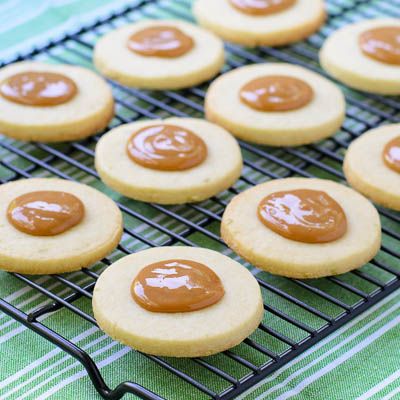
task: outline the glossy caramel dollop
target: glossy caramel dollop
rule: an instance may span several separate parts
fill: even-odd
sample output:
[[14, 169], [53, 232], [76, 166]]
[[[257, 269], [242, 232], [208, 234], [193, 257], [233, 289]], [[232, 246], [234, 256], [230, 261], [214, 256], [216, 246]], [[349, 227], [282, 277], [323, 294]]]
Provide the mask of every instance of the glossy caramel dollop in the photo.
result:
[[166, 313], [172, 313], [196, 311], [210, 306], [220, 301], [225, 292], [220, 278], [208, 267], [204, 264], [189, 260], [176, 259], [172, 259], [151, 264], [143, 268], [136, 277], [133, 282], [131, 288], [131, 293], [135, 302], [148, 311]]
[[147, 126], [134, 133], [129, 140], [127, 146], [127, 152], [129, 157], [135, 162], [147, 168], [168, 171], [177, 171], [189, 169], [202, 163], [207, 158], [207, 146], [201, 138], [189, 130], [179, 126], [164, 124], [157, 124], [159, 125]]
[[386, 144], [384, 148], [382, 156], [385, 163], [388, 167], [397, 172], [400, 173], [400, 136], [398, 136], [393, 139]]
[[255, 16], [263, 16], [278, 13], [286, 10], [292, 7], [296, 2], [296, 0], [229, 0], [232, 5], [237, 9], [243, 13]]
[[359, 42], [362, 52], [369, 57], [373, 59], [387, 64], [400, 65], [400, 27], [394, 27], [386, 26], [371, 29], [362, 33], [359, 38]]
[[258, 78], [252, 80], [243, 86], [240, 91], [240, 98], [243, 103], [252, 108], [258, 111], [272, 112], [277, 111], [289, 111], [301, 108], [308, 104], [313, 99], [314, 93], [312, 87], [307, 83], [302, 80], [288, 76], [272, 75]]
[[7, 217], [9, 222], [18, 230], [25, 233], [36, 236], [52, 236], [60, 234], [66, 231], [80, 223], [84, 216], [84, 206], [80, 199], [69, 193], [58, 191], [36, 191], [27, 193], [16, 198], [9, 204], [7, 211]]
[[340, 238], [347, 232], [347, 223], [346, 216], [341, 206], [331, 197], [326, 192], [306, 189], [295, 190], [276, 192], [269, 195], [262, 200], [258, 207], [258, 217], [263, 224], [276, 233], [286, 238], [296, 241], [308, 243], [320, 243], [331, 242]]
[[31, 71], [16, 74], [3, 81], [0, 86], [0, 92], [3, 97], [15, 103], [32, 106], [56, 106], [68, 102], [76, 95], [78, 90], [74, 81], [68, 77], [58, 73]]
[[128, 40], [127, 46], [132, 51], [143, 56], [152, 56], [170, 58], [179, 57], [189, 52], [194, 46], [194, 42], [192, 38], [176, 27], [168, 26], [152, 26], [133, 33]]

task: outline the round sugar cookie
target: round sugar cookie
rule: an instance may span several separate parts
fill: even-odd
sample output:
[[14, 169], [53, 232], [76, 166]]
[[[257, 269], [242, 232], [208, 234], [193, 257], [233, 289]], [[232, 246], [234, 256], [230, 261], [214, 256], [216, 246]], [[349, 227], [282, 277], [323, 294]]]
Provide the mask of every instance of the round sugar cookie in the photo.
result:
[[[374, 257], [380, 248], [381, 236], [380, 220], [377, 211], [369, 201], [353, 190], [340, 184], [327, 180], [304, 178], [287, 178], [267, 182], [256, 186], [243, 192], [232, 199], [226, 209], [222, 219], [221, 234], [224, 241], [237, 253], [254, 265], [273, 274], [302, 279], [307, 278], [315, 278], [340, 274], [362, 266]], [[324, 192], [340, 205], [346, 217], [347, 223], [347, 231], [340, 238], [330, 242], [322, 243], [307, 243], [289, 239], [275, 232], [263, 224], [258, 217], [257, 212], [258, 205], [266, 196], [278, 192], [304, 189], [315, 190]]]
[[[93, 307], [94, 315], [101, 329], [117, 341], [143, 352], [156, 355], [178, 357], [192, 357], [205, 356], [217, 353], [237, 345], [255, 330], [263, 317], [263, 304], [260, 289], [256, 280], [248, 270], [235, 261], [217, 252], [208, 249], [175, 246], [155, 248], [142, 251], [120, 259], [105, 270], [97, 281], [93, 294]], [[182, 259], [201, 263], [211, 269], [219, 277], [225, 292], [222, 298], [215, 304], [195, 311], [166, 313], [149, 311], [138, 304], [131, 295], [131, 283], [143, 268], [154, 263], [172, 259]]]
[[[235, 139], [221, 127], [200, 119], [188, 118], [169, 118], [164, 120], [153, 120], [136, 122], [119, 126], [106, 133], [100, 140], [96, 146], [95, 165], [102, 180], [109, 186], [118, 192], [128, 197], [138, 200], [163, 204], [177, 204], [202, 201], [228, 188], [239, 178], [242, 167], [242, 158], [240, 149]], [[203, 141], [207, 149], [207, 154], [203, 162], [188, 169], [171, 171], [167, 170], [157, 170], [141, 165], [130, 158], [127, 151], [127, 144], [133, 134], [147, 127], [157, 126], [161, 124], [172, 125], [188, 129]]]
[[[212, 33], [187, 22], [176, 20], [148, 20], [133, 23], [117, 29], [105, 35], [97, 42], [94, 52], [94, 62], [98, 70], [106, 76], [126, 86], [149, 89], [178, 89], [193, 86], [210, 79], [218, 73], [224, 64], [224, 51], [222, 41]], [[186, 53], [171, 57], [144, 55], [131, 50], [127, 44], [131, 36], [141, 31], [159, 27], [168, 27], [181, 32], [192, 42], [192, 46]]]
[[[360, 45], [360, 39], [361, 35], [370, 30], [387, 27], [395, 27], [400, 30], [400, 19], [388, 18], [380, 18], [378, 19], [371, 19], [358, 22], [343, 27], [331, 34], [325, 42], [320, 52], [320, 62], [323, 68], [330, 74], [338, 80], [353, 88], [368, 92], [386, 95], [400, 95], [400, 64], [391, 64], [377, 60], [364, 53]], [[398, 49], [398, 56], [400, 59], [400, 52]]]
[[[387, 125], [368, 131], [352, 142], [347, 151], [344, 161], [343, 167], [346, 178], [352, 187], [376, 203], [389, 208], [400, 211], [400, 171], [398, 172], [387, 165], [384, 160], [383, 153], [385, 148], [388, 143], [396, 138], [400, 138], [400, 124]], [[400, 155], [397, 156], [400, 160]]]
[[[8, 136], [20, 140], [29, 140], [41, 142], [56, 142], [78, 140], [93, 135], [107, 126], [114, 114], [114, 103], [112, 93], [110, 88], [103, 78], [88, 69], [80, 67], [67, 65], [57, 65], [31, 61], [25, 61], [12, 64], [0, 69], [0, 88], [4, 85], [6, 81], [17, 74], [30, 73], [37, 74], [41, 73], [60, 74], [72, 81], [76, 87], [76, 94], [68, 100], [60, 104], [54, 105], [34, 105], [17, 103], [0, 94], [0, 132]], [[47, 88], [47, 91], [58, 90], [53, 88]]]
[[[261, 45], [270, 46], [280, 46], [301, 40], [309, 36], [318, 30], [325, 20], [326, 14], [323, 0], [315, 0], [311, 2], [308, 0], [296, 0], [293, 5], [283, 10], [265, 15], [254, 15], [240, 11], [231, 0], [196, 0], [193, 6], [193, 12], [197, 20], [201, 25], [215, 33], [225, 40], [239, 44], [252, 47]], [[241, 1], [246, 4], [246, 0]], [[252, 4], [248, 0], [247, 3]]]
[[[246, 141], [272, 146], [292, 146], [301, 145], [317, 141], [333, 135], [340, 127], [345, 117], [345, 102], [343, 94], [333, 83], [321, 76], [304, 68], [284, 63], [270, 63], [245, 66], [234, 70], [222, 75], [211, 84], [207, 92], [205, 102], [205, 111], [207, 119], [220, 125], [237, 137]], [[313, 93], [311, 100], [300, 108], [284, 111], [262, 111], [255, 109], [244, 103], [240, 97], [241, 89], [250, 82], [259, 78], [276, 76], [294, 78], [303, 82], [309, 86]]]
[[[2, 239], [0, 243], [0, 268], [8, 271], [29, 274], [53, 274], [74, 271], [88, 266], [100, 260], [113, 250], [119, 242], [122, 232], [122, 215], [115, 203], [109, 198], [97, 190], [85, 185], [69, 181], [52, 178], [34, 178], [20, 180], [0, 185], [0, 234]], [[10, 203], [20, 196], [36, 191], [59, 191], [76, 196], [83, 204], [84, 210], [83, 219], [77, 224], [64, 232], [50, 236], [37, 236], [23, 232], [11, 223], [7, 216]], [[37, 208], [42, 207], [38, 203]]]

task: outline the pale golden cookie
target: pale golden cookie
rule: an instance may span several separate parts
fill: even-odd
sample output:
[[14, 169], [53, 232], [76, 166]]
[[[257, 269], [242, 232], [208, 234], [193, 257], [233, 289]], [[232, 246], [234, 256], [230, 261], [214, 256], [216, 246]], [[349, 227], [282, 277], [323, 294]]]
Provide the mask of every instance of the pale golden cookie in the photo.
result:
[[[176, 20], [147, 20], [124, 26], [103, 36], [96, 44], [94, 54], [94, 62], [99, 71], [106, 76], [127, 86], [151, 89], [176, 89], [194, 86], [211, 78], [216, 75], [224, 64], [224, 51], [222, 41], [210, 32], [187, 22]], [[143, 56], [132, 51], [127, 47], [127, 41], [131, 35], [143, 29], [158, 26], [169, 26], [177, 28], [193, 39], [194, 45], [190, 51], [178, 57]]]
[[[163, 120], [155, 120], [143, 121], [122, 125], [109, 131], [101, 138], [96, 147], [95, 166], [102, 180], [109, 186], [118, 192], [128, 197], [142, 201], [166, 204], [176, 204], [201, 201], [210, 197], [228, 188], [239, 178], [242, 167], [242, 158], [240, 149], [235, 139], [221, 127], [200, 119], [188, 118], [170, 118]], [[200, 164], [192, 168], [180, 171], [163, 171], [151, 169], [138, 164], [129, 157], [126, 149], [129, 138], [136, 132], [145, 127], [161, 124], [162, 123], [180, 126], [188, 129], [203, 140], [207, 147], [208, 154], [205, 160]]]
[[[258, 327], [263, 315], [263, 304], [259, 286], [252, 274], [237, 262], [211, 249], [180, 247], [170, 247], [154, 248], [136, 253], [121, 259], [105, 270], [97, 281], [93, 295], [93, 311], [100, 328], [116, 340], [143, 352], [157, 355], [179, 357], [189, 357], [206, 356], [223, 351], [240, 343]], [[150, 264], [171, 259], [182, 259], [195, 261], [204, 264], [215, 272], [222, 282], [225, 293], [220, 301], [208, 307], [193, 312], [169, 313], [151, 312], [141, 307], [133, 300], [130, 290], [132, 282], [141, 269]]]
[[[86, 185], [64, 180], [51, 178], [33, 178], [7, 183], [0, 186], [0, 213], [1, 217], [0, 226], [0, 268], [8, 271], [29, 274], [53, 274], [79, 270], [100, 260], [113, 250], [119, 242], [122, 232], [122, 218], [121, 213], [113, 201], [100, 192]], [[61, 191], [75, 195], [84, 204], [85, 212], [83, 219], [79, 224], [60, 234], [52, 236], [35, 236], [22, 232], [14, 227], [7, 219], [7, 210], [11, 201], [24, 194], [35, 191]]]
[[231, 4], [229, 0], [196, 0], [193, 7], [193, 12], [198, 22], [203, 26], [212, 31], [225, 40], [235, 43], [253, 47], [258, 45], [273, 46], [279, 46], [302, 40], [317, 31], [324, 22], [326, 15], [323, 0], [315, 0], [311, 2], [308, 0], [297, 0], [294, 6], [278, 13], [262, 16], [259, 15], [255, 16], [246, 14], [238, 10]]
[[[362, 266], [374, 257], [380, 248], [381, 236], [380, 220], [377, 211], [369, 201], [353, 190], [347, 187], [329, 180], [298, 178], [288, 178], [270, 181], [247, 190], [236, 196], [227, 207], [223, 216], [221, 228], [222, 237], [229, 247], [254, 265], [273, 274], [296, 278], [316, 278], [325, 276], [341, 274]], [[334, 241], [326, 243], [306, 243], [288, 239], [267, 228], [259, 219], [257, 215], [257, 207], [261, 200], [269, 194], [276, 192], [297, 189], [307, 189], [323, 191], [336, 201], [344, 210], [347, 220], [347, 231], [342, 237]]]
[[331, 34], [325, 42], [320, 52], [320, 62], [323, 68], [338, 80], [353, 88], [369, 92], [387, 95], [396, 95], [400, 94], [400, 65], [392, 65], [374, 59], [364, 54], [360, 47], [359, 43], [360, 35], [364, 32], [374, 28], [390, 26], [391, 27], [400, 27], [400, 19], [384, 18], [380, 18], [361, 21], [344, 27]]
[[90, 136], [105, 128], [114, 115], [114, 103], [111, 90], [107, 83], [99, 76], [88, 69], [76, 66], [47, 64], [39, 62], [25, 61], [12, 64], [0, 69], [0, 83], [6, 79], [16, 74], [29, 71], [59, 73], [73, 80], [77, 87], [77, 94], [70, 100], [62, 104], [50, 106], [34, 106], [15, 103], [0, 95], [0, 132], [15, 139], [45, 142], [53, 142], [77, 140]]
[[[333, 83], [321, 76], [304, 68], [284, 63], [268, 63], [245, 66], [224, 74], [215, 80], [208, 89], [205, 101], [205, 111], [207, 119], [224, 127], [238, 138], [255, 143], [273, 146], [294, 146], [314, 142], [333, 135], [339, 128], [344, 120], [345, 112], [345, 102], [343, 94]], [[243, 103], [239, 95], [241, 88], [250, 81], [261, 77], [273, 75], [293, 77], [305, 82], [313, 89], [314, 95], [313, 99], [303, 107], [289, 111], [258, 111]]]
[[368, 131], [352, 142], [347, 151], [344, 162], [343, 167], [346, 178], [352, 187], [376, 203], [384, 206], [390, 208], [400, 211], [400, 173], [388, 167], [385, 163], [382, 154], [386, 144], [396, 137], [400, 137], [400, 124], [393, 124], [384, 126]]

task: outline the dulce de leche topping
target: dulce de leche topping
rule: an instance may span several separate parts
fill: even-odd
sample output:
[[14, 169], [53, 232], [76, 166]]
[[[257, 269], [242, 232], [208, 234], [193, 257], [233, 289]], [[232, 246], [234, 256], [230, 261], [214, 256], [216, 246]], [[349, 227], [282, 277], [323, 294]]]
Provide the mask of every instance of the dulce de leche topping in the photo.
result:
[[16, 198], [9, 204], [7, 212], [7, 217], [10, 223], [17, 229], [25, 233], [36, 236], [53, 236], [64, 232], [76, 225], [83, 219], [84, 213], [84, 206], [80, 199], [69, 193], [58, 191], [37, 191], [27, 193]]
[[384, 63], [396, 65], [400, 65], [400, 27], [392, 27], [386, 26], [371, 29], [362, 33], [359, 38], [359, 42], [362, 52], [369, 57]]
[[386, 165], [393, 170], [399, 173], [400, 173], [400, 136], [398, 136], [393, 139], [386, 144], [383, 151], [383, 159]]
[[16, 103], [32, 106], [53, 106], [66, 103], [76, 95], [78, 89], [74, 81], [67, 77], [57, 73], [32, 71], [19, 73], [8, 78], [1, 83], [0, 90], [1, 95], [5, 98]]
[[141, 270], [134, 280], [131, 287], [131, 293], [135, 302], [148, 311], [170, 313], [196, 311], [212, 305], [218, 302], [224, 295], [224, 289], [222, 283], [217, 275], [209, 268], [203, 264], [191, 260], [173, 259], [150, 264]]
[[244, 13], [256, 16], [263, 16], [280, 12], [285, 10], [291, 7], [295, 4], [296, 0], [230, 0], [230, 2], [235, 8]]
[[321, 243], [330, 242], [338, 239], [344, 235], [347, 229], [347, 222], [345, 213], [339, 204], [325, 192], [306, 189], [277, 192], [271, 194], [266, 197], [259, 203], [258, 210], [258, 216], [261, 222], [270, 229], [284, 237], [296, 241], [310, 243]]
[[132, 135], [127, 144], [127, 152], [129, 157], [135, 162], [145, 167], [158, 170], [171, 171], [185, 170], [198, 165], [204, 161], [207, 156], [207, 147], [203, 140], [188, 129], [173, 125], [162, 124], [145, 127], [141, 129]]
[[182, 56], [191, 50], [194, 45], [193, 39], [178, 28], [170, 26], [155, 26], [140, 30], [131, 35], [127, 44], [128, 48], [134, 52], [144, 56], [152, 56], [172, 58]]
[[240, 98], [242, 102], [254, 109], [260, 111], [286, 111], [295, 110], [305, 106], [313, 99], [314, 93], [310, 85], [302, 80], [289, 76], [271, 75], [254, 79], [243, 86], [240, 91]]

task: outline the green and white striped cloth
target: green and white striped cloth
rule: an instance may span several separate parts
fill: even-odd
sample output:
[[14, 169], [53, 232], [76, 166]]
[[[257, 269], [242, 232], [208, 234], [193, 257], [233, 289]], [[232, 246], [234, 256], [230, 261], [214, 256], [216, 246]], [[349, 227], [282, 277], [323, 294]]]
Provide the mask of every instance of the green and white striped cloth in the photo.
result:
[[[385, 299], [270, 376], [239, 398], [248, 400], [273, 399], [363, 400], [400, 399], [400, 292], [396, 292]], [[29, 399], [86, 400], [98, 397], [85, 371], [79, 363], [32, 332], [3, 314], [0, 314], [0, 399]], [[171, 376], [162, 369], [142, 356], [115, 342], [91, 325], [66, 313], [56, 313], [45, 318], [46, 324], [67, 337], [91, 354], [109, 384], [113, 386], [134, 376], [143, 384], [170, 399], [178, 400], [201, 399], [206, 398], [199, 393], [188, 395], [187, 385]], [[0, 296], [26, 310], [32, 310], [45, 300], [35, 292], [4, 272], [0, 274]], [[36, 280], [46, 287], [62, 294], [60, 290], [55, 290], [57, 285], [47, 277], [40, 277]], [[132, 394], [125, 398], [136, 398]], [[180, 360], [175, 365], [182, 365]]]
[[[400, 399], [400, 291], [397, 291], [242, 395], [241, 399], [266, 399], [365, 400]], [[29, 399], [86, 400], [99, 398], [83, 367], [70, 356], [4, 314], [0, 313], [0, 400]], [[140, 384], [169, 399], [176, 400], [206, 399], [204, 395], [143, 356], [113, 341], [91, 324], [65, 310], [47, 315], [41, 319], [48, 326], [71, 340], [89, 353], [99, 367], [109, 386], [113, 388], [122, 381], [134, 379]], [[26, 52], [34, 45], [44, 43], [49, 38], [57, 38], [67, 31], [76, 30], [80, 26], [134, 2], [133, 0], [31, 0], [0, 0], [0, 58], [6, 59], [17, 53]], [[50, 301], [6, 272], [0, 272], [0, 296], [25, 312], [29, 312]], [[79, 173], [67, 164], [60, 161], [57, 168], [79, 180], [97, 187], [114, 197], [124, 201], [92, 178], [83, 173]], [[167, 216], [151, 212], [139, 203], [135, 203], [136, 209], [166, 227], [178, 231], [183, 228]], [[148, 226], [132, 219], [125, 222], [129, 226], [149, 239], [160, 243], [164, 238]], [[64, 295], [69, 291], [57, 281], [49, 277], [36, 277], [35, 281], [58, 295]], [[225, 388], [227, 384], [211, 376], [199, 373], [194, 377], [217, 392]], [[168, 360], [175, 366], [189, 373], [195, 373], [190, 360]], [[80, 285], [89, 282], [90, 278], [79, 273], [67, 274], [69, 279]], [[127, 237], [123, 244], [133, 250], [140, 250], [144, 245]], [[234, 376], [243, 376], [245, 371], [236, 365], [223, 365]], [[82, 299], [73, 304], [91, 314], [89, 301]], [[38, 150], [21, 143], [20, 147], [39, 158]], [[4, 160], [12, 160], [16, 157], [2, 150], [0, 156]], [[226, 358], [212, 357], [214, 364], [226, 362]], [[6, 177], [9, 172], [0, 168], [0, 177]], [[112, 254], [111, 259], [120, 257], [121, 253], [117, 251]], [[22, 168], [27, 166], [20, 160], [15, 162]], [[38, 170], [37, 175], [46, 176], [44, 170]], [[182, 216], [189, 218], [197, 217], [189, 213]], [[96, 265], [93, 270], [98, 271], [104, 266]], [[126, 400], [136, 398], [132, 395], [125, 395]], [[267, 277], [272, 283], [275, 277]], [[257, 363], [256, 355], [250, 355]], [[78, 159], [85, 164], [86, 160]], [[200, 244], [211, 246], [205, 242]]]
[[110, 14], [110, 12], [121, 10], [127, 5], [135, 3], [135, 0], [31, 0], [0, 0], [0, 56], [2, 60], [6, 59], [13, 56], [17, 53], [23, 53], [30, 50], [34, 46], [39, 46], [46, 43], [50, 39], [56, 39], [63, 36], [63, 34], [73, 32], [77, 30], [82, 26], [89, 24], [95, 20]]
[[400, 292], [391, 295], [316, 345], [248, 391], [240, 398], [249, 399], [302, 400], [306, 399], [345, 400], [355, 399], [359, 400], [400, 399]]

